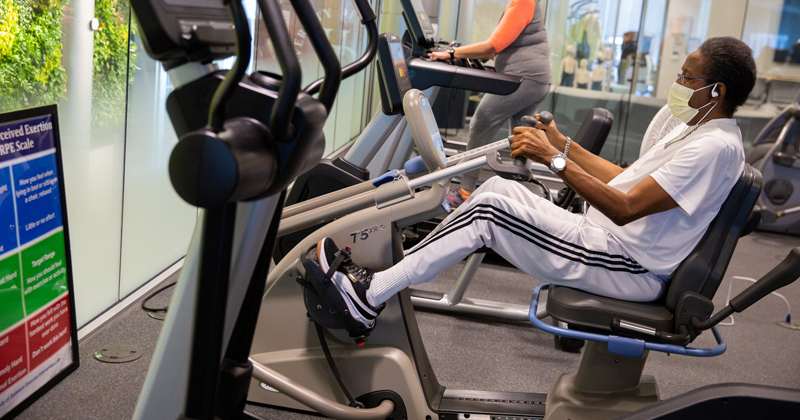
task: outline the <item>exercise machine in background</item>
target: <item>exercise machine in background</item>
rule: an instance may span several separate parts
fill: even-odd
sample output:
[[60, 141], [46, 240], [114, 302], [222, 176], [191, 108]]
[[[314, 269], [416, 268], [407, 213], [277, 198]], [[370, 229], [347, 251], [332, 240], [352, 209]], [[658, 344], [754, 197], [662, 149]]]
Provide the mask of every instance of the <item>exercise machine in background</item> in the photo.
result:
[[[430, 101], [434, 102], [439, 88], [451, 88], [505, 95], [512, 93], [518, 88], [522, 80], [520, 76], [502, 74], [471, 61], [447, 62], [426, 59], [428, 53], [443, 43], [434, 39], [433, 30], [421, 4], [416, 0], [402, 0], [403, 15], [409, 29], [402, 39], [396, 34], [381, 34], [379, 41], [378, 70], [379, 83], [397, 83], [401, 94], [398, 99], [381, 97], [382, 107], [378, 109], [365, 129], [343, 155], [332, 159], [322, 159], [315, 167], [298, 177], [287, 196], [286, 206], [291, 206], [311, 200], [329, 193], [357, 185], [364, 181], [382, 176], [388, 171], [401, 168], [414, 152], [414, 143], [402, 107], [402, 93], [413, 87], [425, 92]], [[308, 234], [320, 226], [279, 237], [273, 257], [277, 262]], [[396, 73], [392, 76], [389, 71], [394, 63]], [[387, 92], [385, 88], [379, 88], [381, 92]], [[381, 74], [384, 68], [390, 69]]]
[[753, 148], [746, 154], [746, 161], [762, 173], [764, 180], [764, 187], [759, 202], [762, 212], [762, 220], [758, 228], [759, 230], [800, 235], [800, 129], [800, 90], [795, 101], [784, 109], [763, 128], [753, 143]]

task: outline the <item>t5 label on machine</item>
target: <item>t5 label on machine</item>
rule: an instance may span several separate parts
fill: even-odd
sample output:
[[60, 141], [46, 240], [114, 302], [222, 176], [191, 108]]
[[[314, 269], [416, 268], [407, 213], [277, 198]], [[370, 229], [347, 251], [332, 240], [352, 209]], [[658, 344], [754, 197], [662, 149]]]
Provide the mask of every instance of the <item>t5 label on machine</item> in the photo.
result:
[[18, 412], [77, 367], [78, 358], [66, 219], [61, 174], [56, 107], [51, 106], [0, 115], [0, 417]]

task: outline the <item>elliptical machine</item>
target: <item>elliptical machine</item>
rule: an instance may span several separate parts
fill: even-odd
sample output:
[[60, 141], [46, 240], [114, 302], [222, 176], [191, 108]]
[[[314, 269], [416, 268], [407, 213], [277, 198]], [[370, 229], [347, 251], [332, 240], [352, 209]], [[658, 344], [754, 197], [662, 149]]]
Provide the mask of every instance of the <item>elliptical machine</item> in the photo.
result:
[[762, 220], [758, 227], [759, 230], [798, 235], [800, 231], [800, 129], [800, 90], [795, 101], [786, 107], [761, 130], [753, 144], [753, 148], [746, 154], [746, 161], [762, 173], [765, 183], [759, 202], [762, 212]]
[[[270, 0], [259, 0], [260, 9], [284, 75], [260, 73], [245, 75], [252, 49], [247, 20], [241, 0], [207, 1], [193, 3], [158, 0], [131, 0], [149, 56], [162, 61], [177, 88], [168, 99], [168, 112], [180, 139], [170, 158], [169, 175], [178, 194], [187, 202], [202, 209], [134, 416], [138, 419], [231, 419], [254, 418], [243, 411], [253, 366], [247, 361], [257, 314], [287, 187], [296, 176], [317, 163], [324, 149], [323, 126], [335, 98], [342, 77], [359, 71], [376, 51], [373, 46], [357, 64], [342, 69], [308, 0], [291, 0], [325, 70], [325, 77], [301, 90], [301, 70], [277, 2]], [[373, 37], [377, 35], [375, 16], [366, 0], [355, 0], [362, 22]], [[392, 402], [367, 402], [364, 409], [351, 409], [356, 415], [368, 413], [385, 417], [393, 410]], [[210, 61], [236, 55], [236, 61], [231, 71], [221, 72]]]

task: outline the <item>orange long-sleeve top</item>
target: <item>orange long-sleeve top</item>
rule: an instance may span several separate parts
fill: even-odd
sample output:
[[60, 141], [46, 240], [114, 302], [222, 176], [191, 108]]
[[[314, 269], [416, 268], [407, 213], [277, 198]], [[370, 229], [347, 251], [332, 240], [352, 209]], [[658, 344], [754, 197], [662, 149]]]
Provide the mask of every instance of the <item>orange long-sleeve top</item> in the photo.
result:
[[513, 43], [523, 30], [533, 19], [535, 4], [535, 0], [512, 0], [506, 7], [500, 21], [488, 39], [492, 42], [496, 52], [499, 52], [506, 48]]

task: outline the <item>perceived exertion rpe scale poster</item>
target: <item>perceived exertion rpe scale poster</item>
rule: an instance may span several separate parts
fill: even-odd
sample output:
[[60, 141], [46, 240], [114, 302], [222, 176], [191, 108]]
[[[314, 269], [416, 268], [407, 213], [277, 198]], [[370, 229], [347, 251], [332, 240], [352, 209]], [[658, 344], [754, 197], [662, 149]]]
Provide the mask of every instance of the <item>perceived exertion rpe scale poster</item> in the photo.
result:
[[0, 419], [8, 414], [13, 416], [78, 367], [77, 337], [63, 189], [56, 106], [48, 106], [0, 115]]

